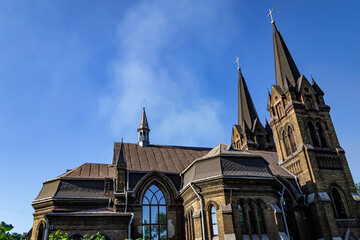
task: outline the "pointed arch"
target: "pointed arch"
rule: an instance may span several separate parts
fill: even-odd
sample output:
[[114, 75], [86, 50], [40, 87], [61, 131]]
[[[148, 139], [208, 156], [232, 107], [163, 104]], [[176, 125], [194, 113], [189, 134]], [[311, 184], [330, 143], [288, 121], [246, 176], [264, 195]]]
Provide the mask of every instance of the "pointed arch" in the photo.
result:
[[256, 218], [254, 208], [254, 204], [251, 204], [254, 202], [249, 202], [247, 208], [248, 208], [247, 211], [249, 222], [250, 228], [250, 232], [251, 234], [255, 234], [256, 232]]
[[291, 152], [289, 144], [288, 135], [285, 129], [282, 132], [282, 139], [284, 144], [286, 155], [287, 156], [291, 155]]
[[247, 228], [247, 221], [245, 209], [246, 209], [246, 205], [244, 201], [242, 200], [241, 199], [238, 203], [238, 210], [239, 214], [240, 226], [242, 234], [246, 234], [248, 233]]
[[172, 202], [173, 204], [177, 195], [177, 191], [176, 188], [173, 183], [167, 176], [162, 173], [158, 171], [154, 170], [145, 175], [136, 185], [133, 192], [132, 196], [135, 198], [135, 202], [139, 204], [141, 204], [145, 190], [149, 188], [150, 186], [154, 184], [158, 186], [165, 195], [167, 203], [171, 204]]
[[291, 152], [294, 153], [297, 149], [295, 140], [294, 135], [293, 128], [292, 126], [288, 126], [288, 138], [290, 142]]
[[312, 142], [314, 147], [320, 147], [319, 141], [318, 140], [317, 135], [315, 131], [315, 128], [312, 122], [309, 121], [308, 124], [309, 131], [311, 139]]
[[332, 184], [330, 188], [330, 192], [332, 203], [336, 218], [347, 218], [348, 216], [347, 210], [346, 199], [343, 191], [340, 186], [339, 186], [336, 184]]
[[37, 240], [44, 240], [45, 232], [45, 226], [46, 226], [44, 221], [42, 221], [38, 224], [37, 229]]
[[319, 122], [317, 122], [316, 125], [317, 132], [320, 140], [321, 146], [325, 148], [327, 147], [326, 139], [324, 133], [322, 126], [323, 125]]
[[216, 206], [211, 203], [210, 205], [209, 203], [209, 210], [208, 208], [209, 216], [209, 221], [211, 236], [212, 238], [219, 235], [218, 226], [216, 210], [217, 212]]
[[153, 184], [147, 188], [143, 196], [142, 203], [142, 220], [143, 234], [143, 238], [151, 240], [154, 239], [167, 239], [167, 205], [166, 198], [164, 194], [161, 190], [156, 184]]

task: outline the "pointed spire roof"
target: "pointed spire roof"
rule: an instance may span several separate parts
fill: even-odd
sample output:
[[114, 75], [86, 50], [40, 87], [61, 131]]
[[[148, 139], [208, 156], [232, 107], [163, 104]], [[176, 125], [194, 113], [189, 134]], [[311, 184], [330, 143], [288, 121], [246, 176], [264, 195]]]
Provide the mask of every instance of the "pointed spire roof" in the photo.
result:
[[253, 129], [255, 121], [258, 117], [255, 107], [252, 100], [248, 89], [240, 68], [238, 68], [239, 72], [238, 87], [238, 125], [240, 125], [242, 130], [242, 132], [248, 131]]
[[276, 81], [276, 85], [280, 86], [285, 93], [289, 88], [296, 86], [297, 81], [300, 76], [299, 70], [298, 69], [282, 37], [276, 26], [274, 21], [272, 22], [273, 28], [273, 37], [274, 55], [275, 67]]
[[273, 134], [272, 129], [270, 125], [267, 120], [267, 118], [265, 118], [265, 129], [267, 133], [267, 134], [272, 135]]
[[150, 132], [150, 130], [146, 114], [145, 109], [145, 107], [143, 107], [143, 111], [142, 114], [141, 119], [138, 130], [139, 132], [142, 129], [149, 130]]
[[124, 145], [122, 140], [120, 147], [119, 155], [116, 163], [116, 166], [121, 167], [119, 166], [123, 166], [126, 167], [126, 163], [124, 151]]
[[317, 94], [322, 95], [324, 95], [324, 93], [321, 89], [317, 84], [312, 76], [311, 75], [312, 79], [312, 86]]
[[268, 96], [267, 105], [267, 109], [268, 111], [271, 107], [271, 95], [269, 91], [269, 88], [268, 91]]

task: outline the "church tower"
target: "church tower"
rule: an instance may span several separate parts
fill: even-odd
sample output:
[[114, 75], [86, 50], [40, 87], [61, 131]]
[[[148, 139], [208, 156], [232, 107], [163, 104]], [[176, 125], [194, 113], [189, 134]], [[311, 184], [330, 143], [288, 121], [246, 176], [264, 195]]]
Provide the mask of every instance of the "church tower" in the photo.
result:
[[310, 205], [312, 219], [315, 225], [316, 233], [318, 238], [330, 239], [342, 236], [351, 223], [351, 219], [359, 218], [359, 197], [356, 192], [356, 188], [351, 175], [344, 151], [340, 146], [330, 115], [330, 108], [324, 101], [324, 93], [313, 79], [311, 84], [305, 76], [301, 75], [274, 21], [272, 21], [276, 85], [273, 85], [269, 94], [267, 108], [271, 117], [269, 124], [272, 128], [278, 157], [279, 164], [291, 172], [297, 177], [306, 197], [306, 203]]
[[255, 149], [270, 150], [274, 149], [274, 143], [272, 135], [267, 130], [272, 128], [268, 125], [266, 130], [260, 122], [254, 105], [248, 89], [240, 67], [238, 67], [239, 74], [238, 81], [238, 124], [234, 125], [232, 133], [232, 146], [236, 148], [242, 150], [253, 150]]
[[143, 147], [145, 147], [149, 146], [150, 141], [149, 140], [149, 134], [150, 130], [146, 115], [145, 108], [144, 106], [139, 127], [137, 131], [138, 131], [138, 144]]

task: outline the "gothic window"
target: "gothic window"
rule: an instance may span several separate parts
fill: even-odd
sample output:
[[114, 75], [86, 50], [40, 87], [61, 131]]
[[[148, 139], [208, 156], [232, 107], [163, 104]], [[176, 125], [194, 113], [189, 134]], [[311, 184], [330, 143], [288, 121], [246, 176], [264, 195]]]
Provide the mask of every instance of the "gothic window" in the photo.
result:
[[256, 205], [257, 214], [258, 224], [260, 229], [260, 233], [263, 234], [265, 233], [265, 226], [263, 217], [263, 213], [261, 207], [260, 208], [259, 204]]
[[45, 226], [44, 222], [41, 222], [39, 225], [38, 229], [38, 233], [37, 240], [43, 240], [44, 238]]
[[313, 109], [313, 103], [311, 99], [309, 97], [306, 101], [306, 106], [307, 104], [308, 109]]
[[256, 230], [255, 231], [256, 227], [255, 229], [255, 223], [253, 207], [249, 204], [248, 207], [248, 212], [250, 227], [251, 234], [255, 234]]
[[288, 136], [285, 130], [283, 132], [283, 140], [285, 148], [286, 154], [286, 156], [289, 156], [291, 154], [290, 149], [289, 143]]
[[314, 126], [310, 121], [308, 124], [308, 126], [312, 142], [314, 147], [319, 147], [319, 145], [320, 147], [319, 142], [317, 138]]
[[290, 141], [290, 144], [292, 153], [294, 153], [296, 150], [296, 145], [294, 137], [293, 129], [289, 126], [288, 129], [288, 137]]
[[210, 219], [211, 231], [211, 235], [212, 237], [217, 236], [218, 236], [218, 227], [217, 223], [216, 210], [214, 206], [211, 206], [210, 211], [211, 215]]
[[150, 240], [154, 239], [159, 240], [167, 239], [167, 218], [166, 201], [165, 197], [163, 193], [156, 185], [151, 185], [145, 193], [143, 199], [142, 203], [143, 221], [143, 239]]
[[245, 218], [244, 205], [241, 203], [239, 203], [238, 206], [239, 215], [240, 219], [240, 225], [242, 233], [243, 234], [247, 234], [247, 231]]
[[334, 207], [336, 218], [347, 218], [347, 216], [343, 199], [341, 194], [338, 189], [334, 186], [332, 186], [331, 191], [332, 202]]
[[319, 138], [320, 138], [320, 142], [322, 146], [323, 147], [327, 147], [327, 145], [326, 140], [324, 136], [324, 132], [320, 123], [321, 122], [317, 122], [316, 125], [317, 130]]

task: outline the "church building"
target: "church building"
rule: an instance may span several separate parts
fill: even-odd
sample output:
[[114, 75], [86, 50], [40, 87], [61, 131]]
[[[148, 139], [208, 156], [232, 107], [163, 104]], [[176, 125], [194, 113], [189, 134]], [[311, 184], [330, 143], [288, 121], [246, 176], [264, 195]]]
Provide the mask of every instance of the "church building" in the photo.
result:
[[251, 240], [266, 239], [306, 240], [319, 239], [360, 239], [360, 200], [343, 150], [340, 145], [330, 115], [330, 107], [325, 102], [324, 93], [314, 79], [310, 82], [298, 69], [274, 21], [272, 21], [276, 81], [268, 94], [267, 108], [271, 118], [262, 126], [240, 67], [238, 69], [238, 123], [233, 126], [230, 145], [219, 143], [215, 148], [186, 147], [151, 144], [150, 128], [144, 107], [138, 130], [138, 143], [114, 142], [113, 161], [106, 164], [86, 163], [45, 182], [39, 194], [32, 204], [35, 209], [32, 236], [32, 240], [45, 240], [58, 230], [68, 233], [72, 239], [80, 239], [83, 235], [91, 236], [99, 232], [110, 240], [138, 239], [170, 240], [181, 239], [191, 240], [210, 239], [228, 240], [241, 239]]

